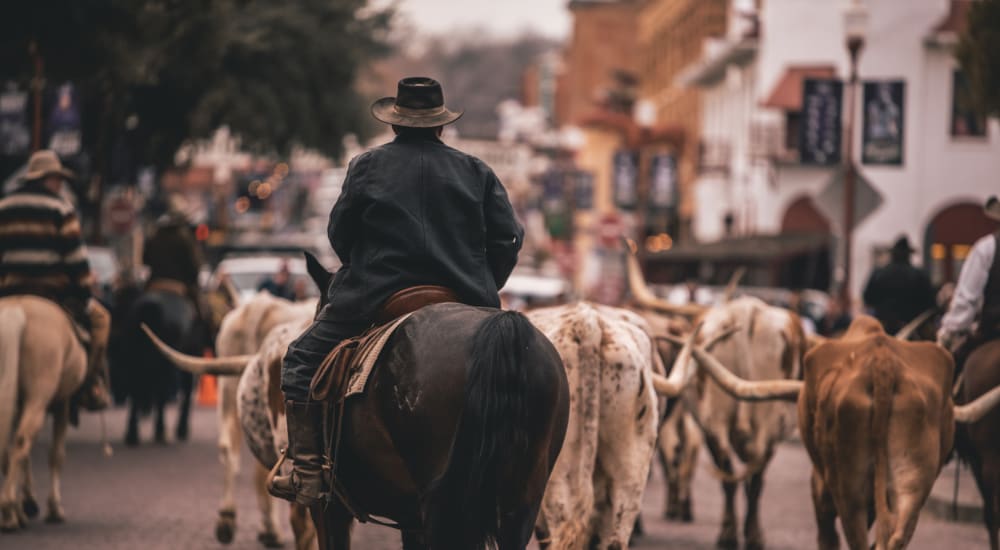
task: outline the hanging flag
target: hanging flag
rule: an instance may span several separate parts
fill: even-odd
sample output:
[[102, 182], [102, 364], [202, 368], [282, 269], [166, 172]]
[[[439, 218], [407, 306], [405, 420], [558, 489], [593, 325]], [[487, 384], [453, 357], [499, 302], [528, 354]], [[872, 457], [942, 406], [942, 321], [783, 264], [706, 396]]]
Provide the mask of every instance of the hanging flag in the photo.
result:
[[824, 165], [837, 165], [841, 159], [843, 82], [835, 79], [812, 79], [808, 78], [803, 81], [802, 121], [800, 127], [799, 156], [801, 164]]
[[863, 87], [863, 109], [862, 162], [866, 164], [891, 165], [903, 165], [904, 150], [905, 81], [884, 81], [864, 82]]
[[49, 139], [48, 147], [61, 157], [72, 157], [81, 151], [81, 128], [79, 106], [76, 90], [72, 83], [67, 82], [61, 85], [56, 89], [55, 100], [48, 119]]
[[675, 158], [670, 154], [660, 154], [652, 157], [650, 171], [650, 188], [649, 203], [652, 210], [664, 210], [672, 208], [676, 205], [677, 197], [677, 170]]
[[0, 95], [0, 155], [24, 155], [28, 153], [31, 138], [27, 115], [28, 93], [19, 89], [15, 82], [7, 82]]
[[621, 210], [634, 210], [638, 201], [637, 193], [638, 175], [638, 154], [632, 151], [619, 151], [614, 154], [613, 161], [613, 192], [614, 202]]

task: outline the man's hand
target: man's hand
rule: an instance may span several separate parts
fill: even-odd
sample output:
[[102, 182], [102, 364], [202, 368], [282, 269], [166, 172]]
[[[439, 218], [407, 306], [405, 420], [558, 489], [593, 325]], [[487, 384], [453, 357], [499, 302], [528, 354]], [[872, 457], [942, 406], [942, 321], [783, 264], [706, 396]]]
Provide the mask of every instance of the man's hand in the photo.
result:
[[967, 339], [968, 334], [964, 332], [950, 332], [943, 328], [940, 328], [937, 334], [937, 344], [943, 347], [953, 354], [958, 348]]

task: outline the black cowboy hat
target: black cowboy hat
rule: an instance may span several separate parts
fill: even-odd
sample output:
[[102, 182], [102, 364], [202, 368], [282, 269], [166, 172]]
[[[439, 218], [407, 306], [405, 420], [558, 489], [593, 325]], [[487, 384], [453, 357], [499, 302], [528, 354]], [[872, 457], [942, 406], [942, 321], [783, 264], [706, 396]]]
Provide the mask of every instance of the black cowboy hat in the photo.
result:
[[431, 128], [449, 124], [459, 119], [465, 111], [451, 111], [444, 106], [442, 87], [436, 80], [425, 77], [408, 77], [399, 81], [397, 97], [385, 97], [374, 102], [371, 107], [372, 116], [381, 122], [398, 126], [418, 128]]
[[986, 216], [996, 221], [1000, 221], [1000, 199], [995, 195], [990, 197], [989, 197], [984, 205], [984, 212]]
[[891, 250], [894, 254], [903, 254], [907, 255], [911, 254], [916, 251], [910, 244], [907, 236], [904, 235], [899, 237], [895, 242]]

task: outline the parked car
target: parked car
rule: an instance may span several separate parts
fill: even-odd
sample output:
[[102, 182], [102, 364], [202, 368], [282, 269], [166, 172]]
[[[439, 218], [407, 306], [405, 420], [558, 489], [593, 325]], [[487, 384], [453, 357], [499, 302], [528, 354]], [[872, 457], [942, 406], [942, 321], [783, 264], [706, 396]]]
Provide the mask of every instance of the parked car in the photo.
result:
[[311, 298], [319, 296], [319, 290], [308, 275], [305, 261], [301, 255], [269, 253], [258, 254], [232, 254], [227, 256], [218, 264], [209, 281], [209, 287], [215, 287], [219, 282], [223, 274], [227, 275], [243, 300], [247, 300], [257, 293], [259, 286], [279, 271], [283, 262], [287, 262], [294, 287], [297, 283], [303, 285], [305, 297]]

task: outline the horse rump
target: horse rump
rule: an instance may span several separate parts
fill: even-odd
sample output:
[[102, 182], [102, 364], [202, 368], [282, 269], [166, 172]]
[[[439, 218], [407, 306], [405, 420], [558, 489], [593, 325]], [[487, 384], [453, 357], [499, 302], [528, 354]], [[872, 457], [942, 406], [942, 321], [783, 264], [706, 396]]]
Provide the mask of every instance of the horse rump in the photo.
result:
[[[464, 406], [445, 473], [426, 491], [422, 504], [429, 547], [473, 549], [495, 548], [501, 532], [501, 517], [533, 504], [530, 500], [540, 499], [553, 459], [551, 446], [554, 412], [561, 400], [555, 395], [558, 385], [556, 376], [561, 373], [561, 365], [555, 355], [557, 369], [549, 368], [547, 356], [539, 356], [539, 339], [549, 344], [524, 315], [516, 312], [504, 311], [492, 315], [482, 322], [473, 336], [466, 381]], [[539, 463], [544, 465], [539, 487]]]

